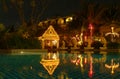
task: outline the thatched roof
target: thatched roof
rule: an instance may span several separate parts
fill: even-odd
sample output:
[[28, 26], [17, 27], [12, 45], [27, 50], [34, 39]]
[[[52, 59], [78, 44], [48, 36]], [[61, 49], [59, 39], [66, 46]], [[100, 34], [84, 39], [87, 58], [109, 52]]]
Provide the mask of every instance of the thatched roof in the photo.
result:
[[44, 40], [59, 40], [59, 36], [51, 24], [46, 31], [45, 31], [41, 37], [39, 37], [39, 39], [44, 38]]

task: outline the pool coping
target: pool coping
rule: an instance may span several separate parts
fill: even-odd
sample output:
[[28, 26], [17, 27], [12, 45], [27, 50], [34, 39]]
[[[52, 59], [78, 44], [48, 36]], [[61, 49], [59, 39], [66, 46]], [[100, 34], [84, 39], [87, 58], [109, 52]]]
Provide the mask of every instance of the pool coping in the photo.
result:
[[[0, 54], [4, 52], [5, 54], [9, 53], [7, 54], [12, 53], [20, 53], [25, 52], [32, 53], [30, 52], [34, 53], [32, 52], [37, 53], [44, 52], [48, 52], [48, 49], [0, 49]], [[85, 49], [73, 48], [69, 49], [65, 48], [64, 49], [58, 48], [60, 49], [52, 49], [49, 51], [84, 51], [82, 52], [89, 51], [96, 51], [109, 52], [120, 52], [120, 49]]]

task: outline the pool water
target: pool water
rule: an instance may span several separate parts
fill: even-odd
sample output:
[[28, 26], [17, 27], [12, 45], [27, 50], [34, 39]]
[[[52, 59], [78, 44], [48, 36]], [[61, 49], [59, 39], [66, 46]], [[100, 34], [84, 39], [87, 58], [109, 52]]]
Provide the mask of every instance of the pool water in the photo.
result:
[[[85, 53], [79, 54], [81, 53], [63, 53], [59, 52], [55, 53], [49, 53], [49, 54], [44, 52], [44, 53], [28, 55], [19, 55], [21, 54], [15, 55], [17, 54], [13, 55], [8, 54], [6, 55], [0, 55], [0, 79], [120, 79], [120, 65], [119, 67], [120, 59], [120, 55], [115, 53], [111, 54], [106, 53], [104, 54]], [[59, 59], [58, 64], [54, 70], [52, 74], [49, 74], [48, 70], [46, 70], [42, 63], [41, 65], [42, 59], [47, 60], [54, 60]], [[52, 66], [51, 66], [49, 67], [48, 67], [51, 72], [53, 70]], [[53, 65], [54, 64], [57, 62], [52, 61]], [[112, 69], [113, 66], [117, 66], [116, 67]], [[45, 63], [45, 61], [42, 62]], [[49, 65], [48, 62], [47, 64]], [[104, 65], [106, 64], [107, 66]], [[112, 72], [113, 69], [113, 74]]]

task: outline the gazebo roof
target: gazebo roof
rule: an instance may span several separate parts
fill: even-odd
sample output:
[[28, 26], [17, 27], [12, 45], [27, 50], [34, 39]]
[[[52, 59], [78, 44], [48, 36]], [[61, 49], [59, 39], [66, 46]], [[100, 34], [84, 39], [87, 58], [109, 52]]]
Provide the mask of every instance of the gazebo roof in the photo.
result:
[[43, 33], [42, 38], [45, 40], [59, 40], [59, 36], [55, 30], [52, 25], [50, 25], [47, 30]]

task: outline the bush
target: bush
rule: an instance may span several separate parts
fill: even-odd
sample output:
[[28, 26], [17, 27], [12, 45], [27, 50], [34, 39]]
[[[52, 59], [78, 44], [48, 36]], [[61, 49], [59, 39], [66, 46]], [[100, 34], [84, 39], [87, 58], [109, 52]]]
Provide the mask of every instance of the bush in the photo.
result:
[[10, 35], [10, 37], [8, 37], [5, 39], [4, 40], [0, 39], [0, 45], [1, 43], [0, 48], [1, 49], [40, 49], [41, 47], [41, 43], [38, 39], [34, 38], [23, 38], [23, 37], [16, 34], [17, 35], [13, 34], [15, 35]]
[[91, 47], [94, 47], [94, 49], [100, 49], [98, 48], [103, 47], [103, 44], [99, 41], [94, 41], [91, 45]]
[[107, 48], [110, 49], [119, 49], [120, 48], [120, 44], [116, 42], [110, 42], [107, 44]]

